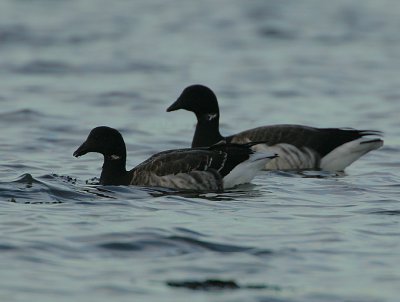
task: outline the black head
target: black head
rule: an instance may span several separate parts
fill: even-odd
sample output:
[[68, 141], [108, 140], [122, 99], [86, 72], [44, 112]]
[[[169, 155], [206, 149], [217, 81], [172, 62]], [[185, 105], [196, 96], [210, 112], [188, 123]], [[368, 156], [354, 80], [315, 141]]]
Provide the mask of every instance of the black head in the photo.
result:
[[86, 140], [73, 154], [73, 156], [78, 157], [86, 154], [90, 152], [95, 152], [103, 154], [107, 158], [113, 159], [126, 158], [126, 149], [124, 141], [121, 135], [118, 130], [108, 127], [104, 126], [100, 126], [93, 129], [88, 136]]
[[197, 116], [210, 115], [211, 118], [214, 115], [219, 115], [219, 109], [217, 100], [216, 96], [211, 89], [205, 86], [201, 85], [191, 85], [184, 89], [180, 96], [178, 98], [167, 110], [167, 112], [183, 109], [194, 112]]

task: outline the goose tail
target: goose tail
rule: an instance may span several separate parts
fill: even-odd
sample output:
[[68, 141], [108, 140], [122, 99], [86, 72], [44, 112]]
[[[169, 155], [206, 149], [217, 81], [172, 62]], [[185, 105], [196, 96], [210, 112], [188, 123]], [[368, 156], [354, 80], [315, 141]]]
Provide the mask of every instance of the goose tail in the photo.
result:
[[265, 165], [270, 161], [279, 156], [274, 153], [265, 150], [261, 151], [254, 151], [252, 150], [249, 158], [238, 165], [228, 174], [223, 178], [223, 186], [225, 189], [234, 187], [240, 184], [248, 183], [262, 170], [264, 170]]

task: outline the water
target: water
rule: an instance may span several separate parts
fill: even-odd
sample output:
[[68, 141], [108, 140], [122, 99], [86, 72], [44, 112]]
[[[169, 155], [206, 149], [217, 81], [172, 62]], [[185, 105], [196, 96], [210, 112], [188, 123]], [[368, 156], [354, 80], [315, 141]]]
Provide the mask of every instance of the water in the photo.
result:
[[[399, 134], [400, 4], [396, 0], [284, 1], [117, 1], [27, 1], [3, 0], [0, 4], [0, 274], [0, 301], [7, 301], [240, 301], [398, 301], [400, 279]], [[343, 175], [319, 172], [265, 172], [249, 184], [221, 194], [179, 194], [174, 191], [132, 187], [101, 187], [91, 184], [100, 173], [101, 156], [94, 153], [75, 160], [71, 154], [94, 126], [107, 125], [120, 129], [127, 143], [129, 169], [157, 151], [190, 145], [194, 127], [194, 117], [187, 112], [165, 113], [165, 109], [177, 98], [183, 88], [194, 83], [203, 83], [216, 91], [221, 107], [221, 131], [226, 135], [256, 126], [277, 123], [294, 123], [325, 127], [344, 126], [382, 130], [385, 134], [385, 146], [354, 163]]]

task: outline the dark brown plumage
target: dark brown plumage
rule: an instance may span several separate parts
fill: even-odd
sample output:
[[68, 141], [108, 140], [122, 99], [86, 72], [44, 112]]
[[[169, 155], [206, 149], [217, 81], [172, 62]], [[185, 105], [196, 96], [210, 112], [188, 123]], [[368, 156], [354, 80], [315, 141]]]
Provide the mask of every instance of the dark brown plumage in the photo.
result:
[[[254, 152], [251, 147], [258, 143], [251, 143], [242, 145], [221, 143], [207, 148], [184, 149], [170, 150], [158, 153], [154, 155], [130, 171], [126, 171], [126, 150], [125, 143], [120, 133], [116, 130], [112, 128], [102, 126], [93, 129], [84, 143], [74, 152], [74, 156], [78, 157], [89, 152], [97, 152], [103, 154], [104, 158], [104, 162], [102, 172], [100, 178], [100, 184], [105, 185], [125, 185], [156, 186], [180, 189], [207, 191], [221, 191], [224, 187], [224, 177], [242, 163], [250, 159]], [[265, 154], [262, 160], [266, 161], [276, 156], [273, 154]]]

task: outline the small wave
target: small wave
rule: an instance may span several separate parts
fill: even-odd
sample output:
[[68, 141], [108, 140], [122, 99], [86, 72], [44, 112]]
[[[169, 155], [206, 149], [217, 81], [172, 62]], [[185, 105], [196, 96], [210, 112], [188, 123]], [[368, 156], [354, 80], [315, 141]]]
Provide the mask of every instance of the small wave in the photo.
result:
[[29, 173], [25, 173], [14, 180], [6, 182], [0, 182], [0, 196], [9, 202], [25, 204], [57, 204], [67, 202], [73, 200], [80, 201], [94, 198], [94, 195], [83, 192], [76, 189], [76, 179], [68, 176], [58, 176], [54, 174], [45, 175], [37, 178], [33, 176]]
[[260, 257], [268, 256], [275, 253], [272, 250], [262, 249], [246, 246], [229, 244], [222, 242], [216, 242], [201, 240], [195, 236], [185, 236], [177, 234], [169, 235], [163, 230], [154, 230], [150, 232], [137, 232], [132, 234], [120, 233], [116, 233], [104, 234], [92, 237], [78, 237], [72, 238], [73, 241], [88, 242], [94, 247], [113, 253], [121, 253], [126, 256], [131, 256], [131, 253], [139, 251], [141, 252], [146, 251], [146, 255], [181, 255], [209, 251], [225, 254], [234, 253], [245, 253]]
[[82, 66], [78, 72], [85, 73], [103, 73], [107, 74], [120, 73], [136, 73], [134, 72], [151, 74], [154, 73], [167, 73], [171, 71], [171, 68], [167, 65], [159, 63], [153, 62], [144, 62], [140, 61], [128, 62], [124, 61], [119, 63], [114, 61], [113, 65], [102, 64]]
[[143, 98], [139, 93], [130, 91], [108, 91], [110, 92], [99, 93], [101, 94], [95, 96], [96, 98], [96, 103], [103, 106], [114, 106], [117, 101], [119, 105], [121, 103], [132, 103], [132, 101], [137, 99], [141, 99]]
[[18, 73], [27, 74], [62, 74], [74, 72], [77, 70], [73, 66], [65, 63], [54, 61], [33, 61], [19, 67], [14, 68], [14, 71]]
[[259, 29], [258, 32], [260, 36], [271, 39], [291, 40], [292, 40], [296, 38], [296, 33], [293, 31], [277, 27], [271, 26], [264, 26]]
[[3, 45], [10, 44], [18, 42], [22, 42], [30, 40], [32, 36], [27, 27], [19, 24], [14, 24], [16, 25], [1, 26], [0, 29], [0, 45]]
[[96, 74], [100, 73], [105, 74], [140, 72], [141, 73], [166, 73], [172, 71], [169, 66], [152, 62], [125, 62], [109, 64], [91, 64], [75, 65], [61, 61], [41, 60], [34, 60], [21, 65], [5, 64], [1, 65], [3, 69], [7, 69], [12, 72], [20, 74], [55, 74], [59, 75], [80, 74]]
[[166, 284], [171, 287], [180, 288], [184, 288], [194, 290], [214, 291], [217, 290], [227, 290], [248, 289], [268, 289], [276, 291], [280, 291], [282, 289], [278, 286], [274, 286], [263, 284], [240, 284], [234, 280], [209, 279], [198, 281], [199, 280], [176, 281], [167, 281]]
[[14, 251], [18, 249], [19, 248], [17, 248], [14, 246], [6, 244], [0, 244], [0, 251]]
[[121, 251], [139, 251], [143, 249], [141, 245], [139, 244], [123, 242], [108, 242], [110, 243], [99, 244], [98, 246], [105, 249]]
[[121, 241], [112, 241], [98, 244], [97, 246], [105, 249], [117, 251], [136, 251], [149, 250], [156, 247], [158, 249], [163, 248], [175, 250], [178, 254], [184, 254], [200, 250], [206, 250], [224, 253], [229, 253], [246, 252], [254, 249], [248, 247], [203, 241], [189, 237], [181, 236], [171, 236], [165, 237], [152, 235], [144, 238], [129, 242], [125, 242], [123, 238]]
[[369, 214], [386, 215], [395, 216], [400, 215], [400, 210], [376, 210], [378, 211], [373, 211], [369, 212]]
[[171, 236], [167, 238], [167, 239], [172, 242], [178, 243], [182, 243], [186, 245], [198, 248], [203, 248], [207, 250], [224, 253], [249, 252], [248, 251], [254, 250], [253, 248], [244, 246], [234, 245], [229, 244], [217, 243], [206, 241], [199, 240], [191, 237], [183, 236]]
[[0, 113], [0, 120], [3, 122], [12, 122], [14, 123], [20, 121], [25, 121], [23, 122], [38, 120], [42, 119], [46, 116], [45, 115], [35, 110], [29, 109], [25, 108], [27, 109], [21, 109], [13, 111], [2, 113]]
[[109, 30], [96, 32], [90, 31], [68, 32], [64, 32], [58, 35], [54, 35], [53, 31], [36, 31], [32, 28], [23, 24], [12, 24], [8, 25], [0, 25], [0, 47], [7, 45], [26, 45], [38, 47], [47, 47], [53, 45], [79, 45], [87, 43], [92, 43], [101, 40], [115, 41], [123, 36], [123, 33], [115, 30], [110, 32]]

